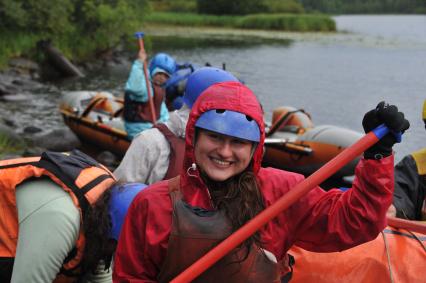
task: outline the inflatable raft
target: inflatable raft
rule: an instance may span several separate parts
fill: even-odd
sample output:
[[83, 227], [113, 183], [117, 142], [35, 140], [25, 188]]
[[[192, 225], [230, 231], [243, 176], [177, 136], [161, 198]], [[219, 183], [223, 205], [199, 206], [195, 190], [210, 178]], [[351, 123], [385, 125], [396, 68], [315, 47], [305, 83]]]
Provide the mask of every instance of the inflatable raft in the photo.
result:
[[[314, 126], [308, 114], [303, 111], [290, 107], [280, 107], [273, 111], [272, 125], [267, 128], [267, 137], [265, 141], [266, 152], [264, 158], [265, 165], [289, 170], [308, 175], [315, 171], [361, 137], [360, 133], [334, 126]], [[121, 116], [123, 107], [123, 99], [119, 98], [108, 92], [82, 91], [63, 92], [60, 105], [60, 111], [66, 124], [79, 138], [82, 142], [91, 144], [101, 149], [110, 151], [119, 156], [123, 156], [131, 143], [124, 129], [124, 123]], [[355, 166], [358, 160], [354, 160], [337, 173], [338, 176], [344, 176], [353, 175]]]
[[82, 143], [88, 143], [100, 149], [107, 150], [119, 156], [123, 156], [130, 145], [130, 141], [124, 128], [124, 122], [122, 118], [123, 99], [117, 98], [112, 94], [107, 92], [85, 91], [71, 91], [62, 94], [60, 105], [60, 111], [65, 124], [78, 136]]
[[295, 246], [288, 251], [295, 259], [295, 263], [293, 271], [292, 283], [313, 282], [317, 283], [358, 282], [368, 283], [385, 282], [426, 282], [425, 270], [426, 266], [426, 222], [421, 222], [411, 221], [413, 226], [417, 225], [418, 229], [405, 229], [399, 226], [397, 219], [393, 219], [397, 225], [392, 224], [388, 221], [389, 226], [380, 233], [377, 238], [371, 241], [342, 252], [324, 253], [316, 253], [307, 251]]
[[[273, 113], [271, 126], [266, 129], [266, 137], [265, 145], [266, 149], [263, 161], [265, 165], [297, 172], [308, 175], [314, 172], [346, 148], [354, 143], [364, 135], [360, 133], [352, 130], [330, 125], [314, 126], [309, 114], [303, 110], [285, 106], [275, 109]], [[338, 178], [354, 174], [354, 169], [360, 158], [357, 158], [338, 171], [334, 177]]]

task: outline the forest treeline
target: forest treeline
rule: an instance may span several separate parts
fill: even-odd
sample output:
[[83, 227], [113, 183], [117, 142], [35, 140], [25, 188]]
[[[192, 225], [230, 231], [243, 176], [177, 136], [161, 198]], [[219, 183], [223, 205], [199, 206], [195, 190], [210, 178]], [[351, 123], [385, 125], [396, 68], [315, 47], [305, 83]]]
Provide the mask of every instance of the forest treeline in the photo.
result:
[[207, 14], [224, 15], [240, 15], [264, 13], [308, 13], [317, 12], [333, 14], [352, 14], [356, 13], [373, 14], [401, 14], [426, 13], [426, 0], [151, 0], [155, 7], [162, 11], [183, 12], [191, 12]]
[[419, 13], [426, 14], [426, 0], [299, 0], [299, 2], [307, 12], [316, 12], [314, 11], [333, 14], [408, 14]]
[[[5, 67], [9, 58], [22, 56], [36, 58], [43, 55], [35, 49], [39, 41], [50, 41], [57, 47], [69, 58], [78, 61], [84, 61], [117, 46], [124, 39], [130, 41], [134, 32], [142, 28], [147, 15], [152, 15], [159, 11], [164, 12], [184, 12], [190, 21], [190, 15], [194, 15], [193, 20], [203, 25], [205, 21], [199, 21], [196, 14], [208, 14], [219, 17], [218, 21], [224, 21], [221, 26], [226, 26], [227, 16], [245, 16], [241, 19], [232, 19], [233, 27], [274, 29], [300, 31], [329, 31], [334, 29], [333, 21], [330, 17], [318, 15], [315, 13], [329, 13], [333, 14], [356, 13], [426, 13], [426, 0], [63, 0], [59, 1], [43, 0], [0, 0], [0, 68]], [[174, 21], [173, 16], [179, 19], [180, 15], [169, 15], [167, 17], [169, 21]], [[162, 18], [158, 14], [155, 19]]]
[[49, 40], [63, 52], [68, 58], [81, 60], [108, 49], [117, 45], [124, 35], [131, 35], [140, 27], [145, 14], [151, 11], [148, 0], [63, 0], [59, 1], [43, 0], [0, 0], [0, 66], [4, 65], [8, 58], [21, 56], [34, 57], [40, 54], [35, 48], [37, 42], [41, 40]]

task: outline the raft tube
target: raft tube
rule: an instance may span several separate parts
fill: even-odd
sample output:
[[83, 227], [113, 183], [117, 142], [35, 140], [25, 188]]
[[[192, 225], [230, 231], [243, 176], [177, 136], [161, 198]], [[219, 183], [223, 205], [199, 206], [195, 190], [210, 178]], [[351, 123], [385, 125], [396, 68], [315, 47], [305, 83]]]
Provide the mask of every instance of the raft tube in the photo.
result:
[[124, 122], [121, 116], [123, 105], [123, 99], [117, 98], [112, 94], [107, 92], [85, 91], [71, 91], [62, 94], [60, 105], [60, 111], [65, 123], [78, 137], [82, 143], [89, 143], [101, 149], [110, 151], [120, 157], [124, 155], [130, 145], [130, 141], [124, 128]]
[[[263, 160], [264, 165], [300, 173], [306, 175], [310, 175], [345, 149], [361, 138], [364, 135], [355, 131], [335, 126], [329, 125], [314, 126], [308, 114], [302, 110], [287, 106], [283, 106], [274, 110], [272, 125], [267, 130], [267, 138], [265, 142], [266, 151]], [[346, 165], [332, 177], [337, 178], [353, 175], [355, 167], [358, 162], [360, 157], [359, 157]]]
[[424, 273], [426, 264], [426, 235], [408, 230], [394, 227], [388, 226], [373, 240], [350, 249], [341, 252], [325, 253], [316, 253], [304, 250], [298, 247], [294, 246], [288, 252], [295, 258], [295, 262], [291, 283], [308, 282], [322, 283], [359, 282], [369, 283], [382, 282], [425, 282], [425, 277]]

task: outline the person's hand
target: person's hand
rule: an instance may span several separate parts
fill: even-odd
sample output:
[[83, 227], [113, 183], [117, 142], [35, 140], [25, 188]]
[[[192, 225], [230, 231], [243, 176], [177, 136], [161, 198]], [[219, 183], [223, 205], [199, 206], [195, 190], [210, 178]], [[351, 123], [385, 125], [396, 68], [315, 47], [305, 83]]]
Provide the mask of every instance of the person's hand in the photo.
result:
[[145, 62], [147, 58], [147, 54], [146, 54], [145, 50], [140, 50], [138, 53], [138, 58], [141, 62]]
[[394, 205], [392, 204], [391, 204], [387, 211], [387, 212], [386, 216], [389, 217], [396, 217], [396, 209]]
[[[406, 120], [403, 113], [398, 111], [398, 108], [394, 105], [388, 105], [383, 101], [378, 104], [376, 108], [366, 113], [364, 116], [362, 123], [364, 130], [367, 133], [374, 129], [381, 124], [385, 124], [391, 131], [397, 133], [399, 132], [404, 133], [404, 131], [408, 129], [410, 125], [408, 120]], [[364, 157], [368, 159], [379, 159], [388, 156], [392, 154], [392, 147], [398, 141], [393, 133], [389, 133], [372, 146], [364, 152]]]

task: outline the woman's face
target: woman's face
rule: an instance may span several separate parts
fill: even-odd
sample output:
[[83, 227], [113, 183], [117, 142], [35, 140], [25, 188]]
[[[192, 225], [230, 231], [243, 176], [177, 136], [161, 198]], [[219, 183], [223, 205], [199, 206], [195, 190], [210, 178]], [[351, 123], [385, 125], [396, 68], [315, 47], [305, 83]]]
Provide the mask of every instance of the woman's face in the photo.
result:
[[244, 171], [250, 163], [253, 144], [249, 141], [236, 138], [201, 129], [200, 128], [195, 144], [195, 158], [198, 167], [214, 181], [224, 181]]
[[164, 85], [169, 78], [170, 77], [166, 74], [161, 72], [157, 73], [152, 77], [152, 83], [154, 86], [155, 87], [160, 87], [164, 86]]

